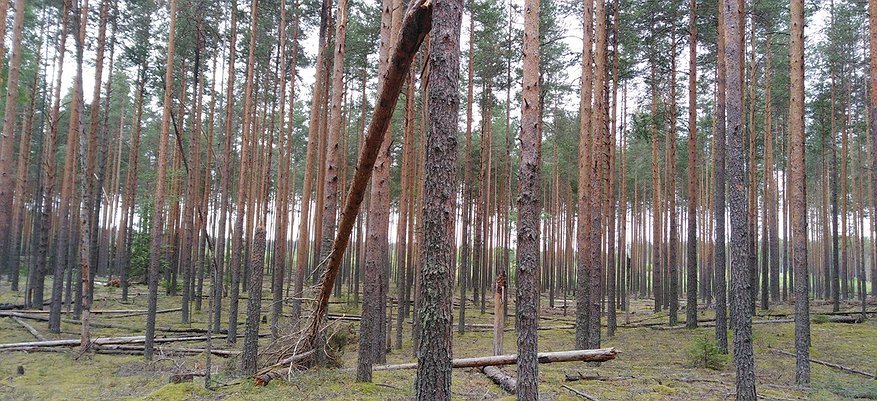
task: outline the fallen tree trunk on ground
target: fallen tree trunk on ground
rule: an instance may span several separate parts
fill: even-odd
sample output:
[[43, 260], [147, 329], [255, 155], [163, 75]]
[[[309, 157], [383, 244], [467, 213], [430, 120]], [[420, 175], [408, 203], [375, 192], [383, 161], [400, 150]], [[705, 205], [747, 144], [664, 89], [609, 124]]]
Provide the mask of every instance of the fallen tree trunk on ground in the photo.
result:
[[[773, 324], [794, 323], [794, 319], [778, 319], [774, 320], [754, 320], [750, 323], [754, 325], [759, 324]], [[686, 329], [686, 326], [682, 325], [675, 326], [653, 326], [649, 328], [656, 330], [677, 330]], [[707, 323], [709, 324], [699, 325], [700, 328], [711, 327], [715, 327], [715, 323]]]
[[[870, 379], [877, 379], [877, 377], [873, 374], [859, 370], [847, 367], [837, 364], [815, 359], [809, 358], [808, 360], [813, 363], [837, 369], [848, 373], [860, 375], [866, 377]], [[785, 351], [776, 349], [772, 349], [770, 351], [778, 354], [787, 356], [796, 357], [795, 353]]]
[[[467, 331], [472, 332], [489, 332], [494, 331], [494, 324], [466, 324], [465, 327]], [[536, 329], [540, 331], [561, 330], [572, 329], [576, 328], [574, 324], [567, 324], [569, 325], [545, 326], [540, 326]], [[506, 327], [502, 331], [510, 332], [515, 330], [514, 327]]]
[[495, 366], [483, 366], [480, 370], [497, 385], [510, 394], [515, 394], [516, 388], [516, 379], [508, 375], [499, 368]]
[[[840, 316], [853, 316], [857, 315], [860, 316], [863, 312], [860, 310], [856, 310], [854, 311], [841, 311], [835, 312], [831, 311], [827, 312], [821, 312], [811, 311], [810, 314], [813, 315]], [[794, 316], [794, 313], [771, 313], [763, 315], [757, 315], [757, 317], [785, 317]], [[864, 313], [869, 314], [877, 314], [877, 310], [869, 310]]]
[[588, 375], [584, 375], [578, 371], [576, 374], [565, 374], [565, 380], [568, 381], [618, 381], [625, 380], [634, 378], [634, 376], [610, 376]]
[[[102, 310], [95, 310], [90, 312], [93, 314], [103, 314], [114, 315], [110, 317], [126, 317], [144, 315], [148, 313], [146, 310], [136, 309], [124, 309], [120, 310], [114, 309], [104, 309]], [[18, 310], [19, 313], [36, 314], [49, 314], [50, 310], [29, 309], [27, 310]], [[177, 312], [181, 311], [181, 308], [174, 308], [172, 309], [157, 310], [156, 312], [158, 314]]]
[[[570, 362], [574, 361], [597, 362], [602, 362], [615, 359], [618, 351], [614, 348], [581, 350], [554, 352], [539, 352], [537, 358], [539, 363]], [[511, 365], [517, 363], [517, 354], [508, 354], [506, 355], [455, 359], [451, 360], [452, 368], [463, 368]], [[384, 371], [395, 370], [416, 369], [418, 363], [406, 363], [408, 364], [386, 365], [373, 366], [373, 371]]]
[[[144, 354], [144, 347], [133, 345], [102, 345], [97, 347], [96, 353], [113, 353], [139, 355]], [[155, 352], [159, 354], [195, 355], [197, 355], [207, 352], [206, 348], [180, 348], [156, 347]], [[235, 350], [213, 349], [209, 351], [213, 355], [227, 358], [239, 355], [242, 351]], [[107, 352], [109, 351], [121, 351], [119, 352]]]
[[828, 316], [826, 321], [830, 323], [836, 323], [857, 324], [863, 322], [861, 318], [861, 314], [860, 312], [857, 316], [851, 315], [838, 315]]
[[27, 323], [22, 320], [18, 317], [13, 316], [12, 319], [20, 325], [22, 326], [34, 336], [37, 340], [42, 341], [49, 341], [33, 327]]
[[[21, 310], [25, 309], [26, 305], [24, 304], [2, 303], [0, 303], [0, 311], [15, 310]], [[43, 306], [48, 306], [52, 303], [49, 301], [44, 301]]]
[[[36, 348], [68, 347], [81, 345], [81, 339], [66, 339], [62, 340], [58, 340], [27, 342], [0, 344], [0, 351], [27, 351]], [[108, 337], [96, 338], [91, 341], [91, 344], [100, 346], [107, 345], [140, 344], [145, 342], [145, 336], [130, 336], [126, 337]], [[156, 337], [153, 341], [157, 343], [183, 342], [198, 341], [206, 341], [208, 336], [183, 336], [179, 337]], [[228, 335], [215, 335], [211, 337], [215, 339], [226, 338]], [[259, 337], [267, 337], [271, 333], [261, 333]], [[243, 337], [241, 335], [236, 337]]]
[[[144, 329], [132, 326], [110, 323], [105, 323], [90, 321], [88, 326], [96, 328], [106, 328], [119, 329], [137, 332], [142, 332], [146, 330]], [[50, 319], [46, 316], [41, 316], [26, 314], [20, 312], [0, 311], [0, 316], [16, 317], [26, 319], [40, 321], [47, 321]], [[178, 328], [158, 327], [154, 330], [158, 331], [174, 333], [206, 333], [207, 329], [197, 328]], [[61, 321], [65, 323], [82, 325], [82, 321], [74, 319], [61, 319]], [[220, 330], [220, 333], [224, 333], [228, 330]], [[120, 316], [111, 316], [115, 318]]]

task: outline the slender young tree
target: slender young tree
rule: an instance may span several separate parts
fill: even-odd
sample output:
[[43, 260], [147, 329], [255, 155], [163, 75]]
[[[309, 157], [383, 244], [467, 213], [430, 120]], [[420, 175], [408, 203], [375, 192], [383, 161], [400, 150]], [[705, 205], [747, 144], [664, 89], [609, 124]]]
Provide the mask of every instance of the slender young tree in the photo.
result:
[[804, 0], [791, 0], [790, 23], [790, 92], [789, 129], [791, 137], [790, 142], [790, 180], [791, 216], [793, 251], [792, 268], [794, 272], [795, 312], [795, 338], [796, 360], [795, 380], [797, 385], [808, 386], [810, 381], [809, 350], [810, 344], [808, 274], [807, 258], [807, 222], [804, 117], [805, 88], [804, 77]]
[[[380, 327], [383, 317], [380, 313], [380, 294], [384, 270], [383, 266], [377, 258], [375, 244], [369, 242], [382, 240], [374, 230], [371, 204], [375, 202], [374, 195], [375, 180], [373, 178], [370, 192], [368, 219], [366, 223], [369, 229], [366, 235], [367, 239], [365, 245], [365, 260], [363, 264], [363, 318], [360, 324], [360, 332], [357, 371], [357, 381], [371, 382], [371, 365], [375, 362], [379, 352], [376, 348], [380, 342]], [[394, 0], [384, 0], [382, 4], [381, 29], [380, 34], [381, 43], [379, 51], [379, 86], [383, 84], [383, 78], [389, 63], [391, 40], [392, 11]], [[381, 137], [381, 147], [378, 152], [375, 166], [387, 157], [386, 153], [389, 142], [386, 138], [390, 135], [388, 127]]]
[[725, 223], [726, 205], [725, 189], [726, 183], [725, 171], [726, 135], [726, 72], [725, 39], [725, 13], [724, 0], [720, 0], [718, 8], [717, 34], [716, 113], [716, 124], [713, 154], [714, 154], [714, 207], [715, 233], [713, 257], [714, 271], [714, 288], [716, 299], [716, 325], [715, 329], [717, 346], [722, 353], [728, 354], [728, 340], [727, 335], [728, 327], [727, 316], [728, 304], [727, 299], [726, 262], [727, 258], [726, 249], [726, 227]]
[[697, 149], [697, 33], [697, 0], [690, 0], [689, 13], [689, 86], [688, 101], [689, 105], [688, 122], [688, 212], [687, 263], [687, 278], [686, 327], [692, 329], [697, 327], [697, 302], [698, 290], [697, 215], [698, 199], [697, 176], [698, 172]]
[[521, 149], [518, 188], [518, 209], [519, 213], [516, 260], [517, 271], [516, 278], [516, 322], [518, 358], [518, 371], [516, 394], [519, 401], [534, 401], [538, 399], [538, 378], [537, 339], [538, 313], [537, 309], [539, 289], [537, 272], [540, 261], [540, 168], [541, 126], [539, 105], [541, 93], [540, 76], [540, 0], [524, 0], [524, 14], [522, 112], [520, 137]]
[[[869, 118], [871, 142], [871, 150], [870, 154], [872, 167], [872, 173], [877, 167], [877, 1], [868, 1], [869, 29], [869, 43], [870, 49], [869, 65], [870, 69], [869, 84], [870, 91], [869, 98], [869, 107], [868, 112]], [[872, 257], [872, 294], [877, 295], [877, 265]], [[872, 181], [872, 205], [877, 205], [877, 181]], [[877, 180], [877, 174], [873, 174], [872, 180]], [[877, 208], [872, 207], [872, 211]]]

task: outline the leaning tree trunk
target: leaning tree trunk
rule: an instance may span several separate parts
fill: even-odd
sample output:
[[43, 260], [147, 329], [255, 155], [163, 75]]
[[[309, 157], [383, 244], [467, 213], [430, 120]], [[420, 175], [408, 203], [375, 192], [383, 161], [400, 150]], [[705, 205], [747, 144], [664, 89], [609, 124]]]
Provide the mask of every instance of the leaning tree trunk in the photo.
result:
[[326, 266], [317, 295], [315, 309], [305, 335], [304, 344], [305, 348], [314, 348], [316, 340], [326, 316], [329, 298], [333, 290], [336, 277], [364, 196], [365, 188], [369, 180], [396, 103], [409, 68], [416, 52], [430, 28], [432, 13], [432, 3], [420, 0], [411, 4], [402, 23], [402, 29], [395, 45], [379, 91], [378, 101], [366, 134], [356, 167], [356, 172], [348, 190], [332, 249], [325, 261]]

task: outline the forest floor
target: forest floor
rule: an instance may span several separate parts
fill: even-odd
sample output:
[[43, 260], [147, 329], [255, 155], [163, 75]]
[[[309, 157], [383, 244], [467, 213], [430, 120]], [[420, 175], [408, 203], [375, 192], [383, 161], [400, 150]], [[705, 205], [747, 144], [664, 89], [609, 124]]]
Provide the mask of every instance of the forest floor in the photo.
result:
[[[189, 383], [168, 384], [169, 377], [176, 373], [203, 370], [204, 356], [159, 356], [149, 363], [142, 356], [91, 354], [75, 359], [79, 353], [71, 348], [61, 352], [0, 352], [0, 400], [272, 400], [412, 400], [414, 370], [374, 372], [374, 384], [354, 383], [355, 371], [340, 369], [309, 370], [294, 374], [290, 382], [276, 380], [264, 387], [256, 387], [251, 380], [235, 375], [236, 358], [212, 358], [217, 370], [212, 380], [222, 386], [213, 390], [203, 389], [203, 377]], [[618, 357], [597, 367], [582, 363], [540, 364], [540, 398], [547, 400], [584, 400], [562, 385], [566, 385], [599, 400], [719, 400], [734, 398], [734, 367], [728, 356], [716, 370], [693, 366], [689, 355], [700, 339], [714, 339], [714, 327], [664, 330], [647, 327], [624, 327], [626, 318], [633, 324], [666, 321], [666, 313], [653, 314], [650, 300], [632, 300], [629, 317], [619, 311], [619, 327], [615, 336], [607, 339], [604, 327], [602, 346], [618, 348]], [[812, 363], [812, 385], [809, 390], [794, 387], [795, 359], [772, 350], [794, 351], [794, 323], [754, 324], [756, 371], [759, 398], [771, 400], [806, 400], [877, 399], [877, 381]], [[868, 372], [877, 372], [877, 317], [860, 324], [829, 323], [816, 313], [829, 311], [831, 306], [814, 300], [811, 357]], [[574, 309], [550, 308], [544, 298], [541, 325], [556, 328], [539, 331], [539, 351], [573, 350], [575, 329], [565, 328], [574, 322]], [[468, 400], [514, 399], [476, 369], [454, 369], [452, 391], [455, 399]], [[97, 286], [93, 309], [146, 309], [146, 287], [132, 286], [130, 302], [120, 303], [120, 289]], [[492, 350], [492, 331], [458, 333], [454, 325], [453, 357], [488, 356]], [[0, 316], [0, 343], [35, 341], [34, 337], [12, 318]], [[192, 325], [180, 325], [180, 312], [157, 314], [157, 327], [205, 327], [208, 303], [205, 298], [202, 311], [193, 311]], [[414, 362], [410, 324], [406, 324], [401, 350], [394, 347], [387, 357], [387, 363]], [[48, 339], [78, 339], [79, 325], [63, 323], [61, 335], [49, 335], [45, 321], [27, 321]], [[92, 314], [92, 321], [144, 327], [146, 316], [110, 317], [105, 314]], [[142, 331], [117, 329], [92, 329], [92, 337], [142, 335]], [[492, 323], [493, 315], [467, 307], [467, 323]], [[357, 349], [354, 335], [341, 360], [345, 368], [355, 367]], [[22, 303], [22, 293], [12, 293], [5, 281], [0, 288], [0, 302]], [[596, 375], [616, 378], [611, 381], [566, 381], [566, 375]], [[158, 309], [179, 308], [180, 297], [161, 296]], [[359, 310], [343, 303], [331, 304], [331, 312], [359, 315]], [[513, 330], [505, 333], [504, 352], [513, 354], [516, 348]], [[770, 314], [792, 313], [789, 303], [772, 306]], [[204, 347], [204, 342], [175, 344], [168, 347]], [[346, 322], [350, 333], [356, 333], [358, 322]], [[226, 348], [226, 340], [214, 340], [214, 347]], [[712, 318], [711, 311], [700, 311], [700, 319]], [[843, 310], [858, 310], [854, 304], [845, 304]], [[502, 369], [514, 376], [514, 365]], [[268, 302], [263, 300], [263, 315], [267, 315]], [[259, 344], [264, 346], [271, 340], [264, 337]], [[514, 328], [514, 320], [509, 319], [507, 327]], [[686, 316], [683, 309], [679, 315], [682, 322]], [[19, 366], [25, 370], [23, 376], [17, 373]], [[246, 301], [242, 300], [242, 315]]]

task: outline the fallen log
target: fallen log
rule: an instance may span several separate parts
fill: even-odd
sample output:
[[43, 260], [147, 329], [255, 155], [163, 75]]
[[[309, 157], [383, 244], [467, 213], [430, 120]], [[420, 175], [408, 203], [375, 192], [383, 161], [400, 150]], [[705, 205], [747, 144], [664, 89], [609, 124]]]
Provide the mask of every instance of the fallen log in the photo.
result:
[[[820, 360], [809, 358], [808, 360], [813, 363], [837, 369], [848, 373], [860, 375], [866, 377], [870, 379], [877, 379], [877, 375], [871, 374], [871, 373], [847, 367], [837, 364]], [[771, 353], [772, 352], [779, 354], [794, 357], [798, 356], [794, 353], [776, 349], [771, 349]]]
[[[465, 326], [468, 332], [490, 332], [494, 331], [494, 324], [466, 324]], [[572, 324], [567, 325], [545, 326], [540, 326], [536, 329], [540, 331], [563, 330], [574, 329], [576, 325]], [[503, 329], [503, 331], [508, 332], [514, 331], [516, 329], [510, 326]]]
[[[144, 352], [144, 347], [133, 345], [104, 345], [96, 347], [96, 353], [110, 353], [108, 351], [126, 351], [124, 352], [117, 352], [138, 355], [142, 355]], [[160, 354], [193, 355], [199, 355], [208, 351], [206, 348], [178, 348], [156, 347], [156, 352]], [[239, 355], [241, 351], [235, 350], [213, 349], [209, 352], [214, 355], [226, 358]]]
[[313, 353], [313, 349], [305, 352], [285, 358], [277, 363], [266, 368], [256, 374], [254, 381], [257, 386], [262, 386], [266, 385], [271, 381], [275, 379], [283, 379], [288, 376], [292, 369], [310, 358]]
[[13, 316], [12, 319], [20, 325], [22, 326], [34, 336], [37, 340], [42, 341], [48, 341], [44, 336], [33, 327], [18, 317]]
[[516, 388], [516, 379], [508, 375], [499, 368], [495, 366], [483, 366], [480, 370], [497, 385], [510, 394], [515, 394]]
[[595, 398], [579, 390], [573, 388], [567, 385], [562, 385], [562, 387], [582, 397], [591, 401], [597, 401]]
[[[21, 310], [25, 309], [26, 305], [25, 304], [21, 304], [7, 303], [3, 302], [5, 303], [0, 303], [0, 311], [15, 310]], [[44, 301], [42, 306], [47, 306], [51, 304], [51, 302], [49, 301]]]
[[584, 375], [578, 371], [576, 374], [565, 374], [565, 381], [618, 381], [630, 379], [636, 378], [633, 376], [610, 376], [588, 375]]
[[[109, 314], [106, 318], [116, 318], [129, 317], [140, 316], [148, 314], [148, 311], [142, 310], [132, 310], [126, 313], [106, 311], [104, 312]], [[156, 311], [156, 314], [162, 314], [169, 313], [178, 312], [182, 310], [181, 308], [173, 308], [171, 309], [165, 309]], [[119, 313], [121, 314], [114, 314]]]
[[[141, 332], [146, 330], [141, 328], [127, 325], [90, 321], [88, 326], [96, 328], [108, 328], [126, 330], [136, 332]], [[48, 321], [49, 317], [26, 314], [20, 312], [0, 311], [0, 316], [16, 317], [26, 319], [40, 321]], [[207, 329], [197, 328], [180, 328], [156, 327], [156, 331], [175, 333], [206, 333]], [[61, 321], [65, 323], [82, 325], [82, 321], [74, 319], [61, 319]], [[220, 333], [226, 332], [226, 330], [221, 330]]]
[[[618, 351], [614, 348], [605, 348], [603, 349], [579, 350], [555, 352], [539, 352], [537, 358], [539, 363], [546, 363], [581, 361], [592, 362], [603, 362], [615, 359]], [[454, 359], [451, 362], [453, 368], [463, 368], [511, 365], [517, 363], [517, 354], [509, 354], [505, 355]], [[407, 363], [405, 364], [373, 366], [373, 371], [386, 371], [395, 370], [416, 369], [418, 363]]]
[[[91, 311], [92, 314], [102, 314], [115, 315], [111, 317], [120, 317], [144, 315], [148, 313], [147, 310], [139, 309], [100, 309]], [[16, 312], [32, 314], [49, 314], [50, 310], [31, 309], [26, 310], [19, 310]], [[181, 311], [181, 308], [174, 308], [172, 309], [165, 309], [156, 311], [157, 314], [169, 313]]]
[[[777, 319], [773, 320], [753, 320], [750, 324], [773, 324], [794, 323], [794, 319]], [[686, 326], [682, 325], [675, 326], [653, 326], [649, 328], [656, 330], [677, 330], [686, 329]], [[708, 323], [703, 325], [699, 325], [700, 328], [709, 327], [715, 327], [715, 323]]]
[[830, 323], [838, 323], [855, 324], [862, 323], [861, 314], [856, 315], [858, 316], [848, 315], [836, 315], [828, 316], [826, 321]]
[[[857, 315], [860, 316], [863, 312], [860, 310], [853, 311], [841, 311], [833, 312], [835, 311], [821, 312], [811, 311], [810, 314], [813, 315], [840, 316], [853, 316]], [[794, 313], [771, 313], [763, 315], [756, 315], [759, 317], [785, 317], [794, 316]], [[877, 314], [877, 310], [869, 310], [864, 313], [869, 314]]]
[[[9, 351], [30, 350], [34, 348], [61, 347], [77, 346], [81, 344], [81, 339], [64, 339], [60, 340], [40, 341], [0, 344], [0, 351]], [[109, 345], [136, 344], [145, 343], [145, 336], [129, 336], [127, 337], [103, 337], [93, 339], [91, 343], [98, 346]], [[157, 343], [203, 341], [207, 340], [207, 336], [181, 336], [179, 337], [156, 337], [153, 341]], [[211, 338], [226, 338], [228, 335], [215, 335]], [[267, 337], [271, 333], [261, 333], [259, 337]], [[242, 334], [236, 337], [242, 337]]]

